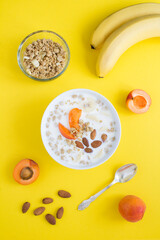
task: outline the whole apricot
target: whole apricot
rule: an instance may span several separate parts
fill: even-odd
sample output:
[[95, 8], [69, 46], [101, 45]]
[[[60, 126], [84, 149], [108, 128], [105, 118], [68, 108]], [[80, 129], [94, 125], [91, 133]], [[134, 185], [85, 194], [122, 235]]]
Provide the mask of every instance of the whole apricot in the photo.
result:
[[123, 218], [127, 220], [128, 221], [132, 222], [136, 222], [142, 219], [146, 209], [146, 207], [145, 203], [141, 199], [136, 196], [132, 195], [126, 195], [119, 203], [119, 211]]

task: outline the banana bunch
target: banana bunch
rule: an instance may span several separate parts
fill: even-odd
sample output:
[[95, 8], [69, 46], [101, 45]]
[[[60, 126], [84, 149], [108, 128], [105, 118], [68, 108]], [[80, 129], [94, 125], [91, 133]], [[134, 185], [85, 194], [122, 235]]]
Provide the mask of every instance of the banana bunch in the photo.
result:
[[140, 41], [150, 38], [155, 37], [160, 37], [160, 4], [156, 3], [142, 3], [127, 7], [116, 12], [104, 19], [95, 30], [92, 36], [91, 41], [91, 48], [96, 49], [101, 48], [99, 54], [96, 65], [96, 72], [98, 77], [103, 77], [110, 72], [120, 57], [127, 49]]

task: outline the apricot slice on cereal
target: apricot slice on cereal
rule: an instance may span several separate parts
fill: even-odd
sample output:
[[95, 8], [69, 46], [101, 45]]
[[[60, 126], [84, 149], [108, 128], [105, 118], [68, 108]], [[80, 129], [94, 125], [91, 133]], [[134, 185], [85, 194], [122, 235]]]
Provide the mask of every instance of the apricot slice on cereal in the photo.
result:
[[58, 125], [60, 133], [66, 138], [69, 139], [76, 139], [74, 135], [72, 135], [70, 131], [60, 123], [58, 124], [60, 125]]
[[131, 91], [127, 97], [126, 102], [126, 104], [129, 110], [133, 112], [138, 114], [147, 112], [151, 104], [151, 99], [149, 95], [144, 91], [139, 89], [134, 89], [136, 90]]
[[74, 128], [79, 131], [80, 130], [79, 121], [80, 118], [82, 113], [82, 110], [77, 108], [72, 109], [69, 113], [69, 122], [70, 128]]
[[32, 183], [38, 178], [39, 174], [39, 167], [37, 163], [30, 159], [23, 159], [15, 166], [13, 174], [14, 180], [23, 185], [27, 185]]

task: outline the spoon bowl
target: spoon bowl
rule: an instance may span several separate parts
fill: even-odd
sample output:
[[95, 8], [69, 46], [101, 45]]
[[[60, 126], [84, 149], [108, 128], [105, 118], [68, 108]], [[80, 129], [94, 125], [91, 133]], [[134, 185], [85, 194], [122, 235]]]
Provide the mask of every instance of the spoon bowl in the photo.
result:
[[115, 176], [115, 180], [118, 180], [116, 181], [122, 183], [127, 182], [134, 177], [137, 171], [137, 165], [135, 164], [128, 164], [126, 165], [125, 165], [121, 167], [116, 171]]

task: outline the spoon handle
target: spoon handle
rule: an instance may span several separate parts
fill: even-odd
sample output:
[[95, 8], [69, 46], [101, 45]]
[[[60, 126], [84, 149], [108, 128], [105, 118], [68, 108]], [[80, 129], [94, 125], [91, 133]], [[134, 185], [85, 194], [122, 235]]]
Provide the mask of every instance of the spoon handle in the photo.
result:
[[104, 192], [114, 184], [118, 182], [114, 179], [110, 184], [103, 189], [98, 192], [94, 195], [89, 198], [90, 199], [85, 200], [78, 206], [78, 210], [83, 210], [89, 206], [91, 202], [92, 202]]

